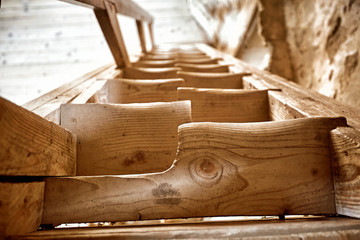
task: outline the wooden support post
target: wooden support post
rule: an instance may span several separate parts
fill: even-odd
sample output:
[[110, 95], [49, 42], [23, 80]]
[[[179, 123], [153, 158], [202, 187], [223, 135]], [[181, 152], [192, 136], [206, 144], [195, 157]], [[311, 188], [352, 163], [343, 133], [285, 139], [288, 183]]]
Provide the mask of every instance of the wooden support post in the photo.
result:
[[152, 50], [154, 50], [156, 48], [155, 39], [154, 41], [153, 26], [153, 22], [149, 22], [151, 23], [148, 23], [148, 27], [151, 41], [152, 46]]
[[76, 161], [76, 136], [67, 130], [54, 123], [50, 122], [35, 114], [0, 97], [0, 176], [50, 176], [75, 175]]
[[141, 46], [142, 52], [145, 53], [147, 52], [146, 45], [145, 33], [144, 32], [143, 22], [139, 20], [136, 20], [136, 24], [138, 32], [140, 42]]
[[110, 0], [105, 0], [104, 2], [109, 19], [109, 22], [112, 28], [115, 38], [116, 39], [111, 41], [116, 41], [121, 53], [122, 59], [124, 63], [125, 67], [131, 67], [131, 64], [123, 38], [120, 27], [117, 17], [116, 12], [116, 7], [113, 2], [108, 1]]
[[115, 105], [99, 104], [70, 104], [62, 105], [61, 110], [61, 125], [78, 135], [77, 175], [133, 174], [155, 172], [163, 171], [170, 167], [175, 157], [178, 141], [177, 134], [178, 126], [191, 121], [191, 116], [190, 101], [182, 101], [178, 102], [160, 103], [119, 104]]
[[267, 91], [246, 90], [214, 89], [187, 88], [180, 87], [178, 90], [178, 100], [191, 100], [191, 106], [192, 122], [232, 122], [236, 123], [247, 122], [260, 122], [269, 120], [269, 112]]
[[141, 80], [119, 79], [109, 79], [104, 87], [98, 94], [99, 99], [102, 99], [101, 103], [138, 103], [161, 102], [168, 102], [177, 101], [177, 88], [184, 85], [184, 80], [180, 79], [176, 79], [148, 80]]
[[194, 123], [184, 124], [179, 127], [179, 144], [176, 159], [171, 168], [161, 173], [126, 176], [112, 176], [53, 178], [46, 179], [45, 198], [43, 220], [43, 224], [56, 224], [66, 222], [114, 221], [148, 219], [238, 215], [273, 215], [296, 214], [336, 214], [335, 209], [329, 145], [329, 131], [339, 126], [346, 126], [345, 118], [309, 118], [274, 122], [252, 123]]

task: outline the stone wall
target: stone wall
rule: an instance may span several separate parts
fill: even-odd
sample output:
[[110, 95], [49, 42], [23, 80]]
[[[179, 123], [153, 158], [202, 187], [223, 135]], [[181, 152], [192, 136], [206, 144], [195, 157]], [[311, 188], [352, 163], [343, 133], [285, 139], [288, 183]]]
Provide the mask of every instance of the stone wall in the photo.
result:
[[359, 65], [360, 29], [360, 0], [338, 0], [334, 1], [322, 0], [249, 0], [240, 1], [232, 0], [188, 0], [191, 11], [202, 27], [207, 31], [209, 39], [213, 42], [214, 46], [260, 68], [265, 69], [284, 77], [289, 80], [293, 80], [303, 86], [309, 88], [353, 106], [360, 106], [360, 69]]

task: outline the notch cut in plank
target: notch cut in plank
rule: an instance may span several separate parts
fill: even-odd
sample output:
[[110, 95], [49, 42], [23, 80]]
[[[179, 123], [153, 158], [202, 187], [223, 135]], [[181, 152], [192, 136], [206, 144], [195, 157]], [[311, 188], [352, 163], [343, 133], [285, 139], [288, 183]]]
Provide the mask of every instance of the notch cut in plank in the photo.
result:
[[133, 67], [129, 68], [125, 68], [122, 76], [123, 78], [134, 79], [163, 79], [178, 78], [177, 73], [177, 72], [182, 69], [176, 67], [166, 68], [146, 68]]
[[242, 84], [242, 77], [248, 75], [248, 73], [199, 73], [179, 71], [178, 73], [178, 77], [184, 79], [186, 87], [207, 88], [213, 88], [234, 89], [241, 89], [243, 85]]
[[161, 173], [126, 176], [113, 176], [50, 178], [46, 179], [45, 201], [43, 219], [43, 224], [53, 224], [75, 222], [113, 221], [195, 217], [216, 216], [301, 214], [335, 214], [335, 209], [331, 171], [331, 160], [329, 150], [329, 130], [346, 125], [345, 118], [307, 118], [273, 122], [251, 123], [192, 123], [184, 124], [179, 127], [179, 144], [175, 162], [169, 170]]
[[269, 121], [269, 112], [267, 91], [246, 90], [220, 89], [189, 88], [188, 88], [180, 87], [178, 90], [178, 100], [191, 100], [191, 106], [192, 122], [232, 122], [236, 123]]
[[177, 88], [184, 85], [184, 79], [173, 79], [151, 80], [141, 80], [119, 79], [109, 79], [104, 87], [99, 92], [99, 99], [103, 99], [99, 103], [138, 103], [161, 102], [168, 102], [177, 101]]
[[178, 63], [174, 65], [177, 67], [179, 67], [183, 70], [181, 71], [196, 72], [219, 73], [225, 73], [229, 72], [229, 65], [210, 64], [196, 65], [198, 64], [190, 64]]
[[98, 175], [121, 174], [131, 174], [146, 173], [164, 171], [170, 167], [175, 157], [178, 142], [177, 133], [178, 126], [191, 121], [191, 116], [190, 101], [179, 101], [181, 102], [159, 103], [117, 104], [66, 104], [61, 106], [61, 125], [78, 135], [77, 175]]
[[114, 59], [117, 67], [120, 68], [124, 66], [124, 63], [121, 49], [117, 37], [110, 20], [110, 16], [108, 14], [107, 10], [98, 9], [94, 9], [94, 12], [98, 22], [104, 35], [111, 52]]
[[110, 0], [105, 0], [104, 2], [103, 0], [107, 13], [110, 26], [111, 25], [113, 36], [108, 36], [111, 37], [115, 37], [114, 42], [116, 41], [117, 45], [120, 50], [121, 56], [122, 56], [122, 60], [124, 63], [125, 67], [131, 67], [131, 64], [123, 38], [120, 27], [117, 17], [116, 12], [116, 7], [114, 3], [109, 1]]
[[6, 182], [0, 182], [0, 239], [4, 239], [6, 236], [13, 235], [24, 234], [36, 231], [40, 225], [42, 216], [45, 182], [22, 182], [18, 183]]
[[357, 186], [360, 184], [360, 163], [359, 159], [360, 153], [360, 132], [350, 127], [340, 127], [331, 131], [332, 152], [334, 161], [333, 164], [335, 199], [337, 213], [340, 214], [360, 218], [360, 191]]
[[136, 20], [136, 24], [139, 38], [141, 47], [143, 53], [147, 52], [146, 46], [146, 42], [145, 37], [144, 29], [142, 21], [138, 20]]
[[68, 176], [75, 175], [76, 161], [76, 135], [54, 123], [50, 122], [35, 114], [0, 97], [0, 175], [7, 176]]

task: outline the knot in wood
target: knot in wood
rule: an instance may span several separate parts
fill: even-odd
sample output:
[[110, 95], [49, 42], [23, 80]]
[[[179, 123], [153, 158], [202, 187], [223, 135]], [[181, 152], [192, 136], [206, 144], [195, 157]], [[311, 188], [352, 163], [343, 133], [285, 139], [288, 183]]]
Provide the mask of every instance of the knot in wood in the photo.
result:
[[213, 158], [206, 156], [208, 157], [203, 157], [192, 160], [189, 164], [189, 171], [192, 179], [197, 183], [202, 186], [210, 187], [220, 182], [223, 170], [223, 166], [216, 160]]

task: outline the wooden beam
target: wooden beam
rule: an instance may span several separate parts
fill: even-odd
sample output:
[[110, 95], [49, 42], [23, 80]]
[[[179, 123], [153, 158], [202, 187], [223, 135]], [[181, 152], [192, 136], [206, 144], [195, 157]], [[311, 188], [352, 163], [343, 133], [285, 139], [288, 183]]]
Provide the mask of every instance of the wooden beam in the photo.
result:
[[164, 171], [171, 166], [176, 153], [178, 140], [177, 136], [178, 126], [191, 121], [190, 101], [181, 101], [181, 102], [110, 105], [104, 104], [70, 104], [62, 105], [61, 110], [61, 125], [76, 134], [78, 138], [77, 165], [77, 175], [86, 175], [133, 174]]
[[0, 97], [0, 175], [5, 176], [64, 176], [75, 175], [76, 161], [76, 136], [67, 130], [54, 123], [50, 122], [35, 114]]
[[191, 107], [192, 121], [197, 122], [232, 122], [236, 123], [247, 122], [254, 122], [269, 121], [269, 112], [267, 91], [251, 90], [215, 89], [193, 88], [180, 87], [178, 90], [178, 100], [191, 100]]
[[144, 29], [142, 21], [138, 20], [136, 20], [136, 24], [138, 32], [141, 48], [143, 53], [146, 53], [147, 51], [146, 47], [146, 43]]
[[134, 18], [138, 20], [143, 21], [150, 23], [152, 23], [154, 19], [147, 11], [143, 9], [137, 4], [131, 0], [62, 0], [62, 1], [77, 5], [94, 9], [99, 9], [106, 10], [105, 2], [108, 1], [115, 6], [114, 11], [117, 13]]
[[75, 222], [114, 221], [149, 219], [196, 217], [210, 216], [308, 214], [335, 214], [335, 209], [329, 149], [329, 130], [346, 125], [345, 119], [315, 118], [259, 123], [194, 123], [184, 124], [179, 127], [179, 144], [176, 159], [171, 168], [163, 173], [122, 176], [51, 178], [46, 179], [45, 201], [43, 219], [43, 224], [53, 224]]
[[113, 57], [118, 68], [124, 67], [124, 63], [119, 42], [117, 39], [116, 34], [111, 23], [107, 10], [98, 9], [94, 9], [94, 12], [98, 22], [104, 35]]
[[99, 99], [102, 99], [101, 103], [138, 103], [161, 102], [168, 102], [177, 101], [177, 88], [184, 85], [184, 80], [180, 79], [176, 79], [148, 80], [141, 80], [119, 79], [109, 79], [106, 84], [104, 88], [99, 92]]
[[177, 67], [161, 68], [146, 68], [132, 67], [130, 68], [126, 68], [124, 69], [123, 78], [134, 79], [163, 79], [178, 78], [177, 72], [181, 70], [181, 69]]
[[117, 42], [117, 45], [120, 50], [121, 56], [122, 56], [122, 60], [124, 63], [125, 67], [131, 67], [131, 62], [130, 62], [126, 47], [123, 39], [119, 23], [116, 14], [116, 8], [113, 2], [112, 2], [108, 0], [104, 0], [105, 7], [108, 15], [109, 23], [110, 24], [112, 29], [113, 35], [109, 35], [107, 38], [115, 37], [115, 39], [112, 39], [112, 42]]
[[248, 75], [246, 72], [233, 74], [234, 73], [199, 73], [179, 71], [177, 77], [185, 79], [185, 87], [208, 88], [212, 88], [235, 89], [242, 89], [242, 77]]
[[153, 23], [151, 22], [152, 23], [148, 23], [148, 27], [151, 41], [152, 46], [152, 50], [153, 50], [157, 47], [156, 46], [154, 38], [153, 27]]
[[156, 60], [152, 61], [148, 60], [143, 60], [141, 61], [134, 62], [131, 64], [135, 67], [150, 68], [160, 68], [175, 67], [175, 63], [177, 63], [173, 60], [159, 60], [161, 61]]
[[195, 72], [199, 72], [218, 73], [225, 73], [229, 72], [229, 65], [210, 64], [200, 64], [202, 65], [192, 64], [178, 63], [174, 65], [177, 67], [179, 67], [183, 70], [181, 71]]
[[0, 182], [0, 240], [10, 235], [15, 235], [24, 234], [36, 231], [40, 225], [42, 216], [44, 192], [45, 186], [45, 182], [31, 182], [27, 183], [21, 182], [17, 183], [7, 182]]

